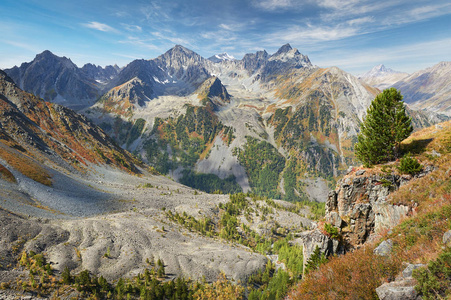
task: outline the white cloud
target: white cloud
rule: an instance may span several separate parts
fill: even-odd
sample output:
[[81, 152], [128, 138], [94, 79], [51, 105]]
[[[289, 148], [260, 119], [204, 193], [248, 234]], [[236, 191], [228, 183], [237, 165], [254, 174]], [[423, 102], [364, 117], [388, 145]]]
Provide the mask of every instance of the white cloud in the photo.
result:
[[142, 27], [140, 26], [127, 24], [121, 23], [121, 24], [127, 31], [134, 32], [142, 32]]
[[312, 44], [317, 42], [338, 40], [341, 39], [356, 35], [358, 33], [357, 29], [347, 26], [339, 26], [333, 27], [308, 25], [307, 27], [293, 26], [292, 27], [274, 32], [266, 36], [264, 40], [266, 44], [281, 45], [288, 42], [292, 42], [308, 44]]
[[152, 50], [161, 50], [160, 47], [156, 46], [153, 42], [153, 40], [145, 39], [141, 39], [137, 37], [129, 36], [128, 35], [127, 40], [123, 40], [117, 42], [119, 43], [122, 44], [128, 44]]
[[444, 3], [446, 4], [432, 5], [417, 7], [405, 11], [400, 15], [396, 18], [391, 17], [385, 18], [383, 23], [388, 26], [393, 25], [412, 23], [428, 19], [445, 15], [451, 14], [451, 3]]
[[350, 26], [356, 25], [360, 25], [369, 23], [373, 23], [374, 22], [374, 18], [371, 16], [367, 16], [369, 17], [365, 17], [353, 19], [347, 21], [347, 24], [352, 25]]
[[10, 40], [5, 40], [3, 42], [9, 45], [19, 48], [29, 51], [33, 53], [37, 53], [41, 50], [40, 49], [31, 44], [24, 43], [22, 42], [18, 42]]
[[262, 9], [272, 11], [279, 9], [286, 9], [291, 7], [296, 4], [291, 0], [255, 0], [254, 2], [253, 0], [253, 5]]
[[187, 47], [192, 47], [192, 44], [187, 40], [183, 38], [172, 36], [174, 35], [170, 32], [167, 32], [164, 34], [160, 32], [152, 32], [152, 35], [162, 40], [166, 40], [172, 42], [170, 43], [181, 45]]
[[117, 32], [117, 30], [106, 24], [101, 23], [93, 21], [94, 22], [85, 23], [81, 24], [86, 27], [104, 32]]

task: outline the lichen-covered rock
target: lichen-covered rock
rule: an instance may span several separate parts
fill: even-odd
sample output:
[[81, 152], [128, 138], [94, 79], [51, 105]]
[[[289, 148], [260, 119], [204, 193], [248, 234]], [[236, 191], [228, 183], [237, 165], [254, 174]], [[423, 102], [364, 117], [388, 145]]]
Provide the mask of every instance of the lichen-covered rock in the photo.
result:
[[373, 253], [380, 256], [388, 256], [391, 252], [393, 246], [393, 242], [391, 239], [387, 239], [389, 240], [384, 241], [377, 247], [373, 250]]
[[451, 247], [451, 230], [450, 230], [446, 232], [445, 233], [443, 236], [443, 242], [447, 247]]
[[415, 284], [413, 280], [408, 280], [404, 279], [400, 281], [389, 282], [391, 283], [385, 283], [376, 289], [376, 292], [380, 300], [415, 300], [422, 299], [415, 290], [414, 285]]
[[387, 283], [385, 283], [377, 288], [376, 287], [376, 292], [380, 300], [418, 300], [423, 298], [415, 291], [416, 280], [412, 278], [412, 274], [413, 270], [425, 266], [422, 264], [408, 264], [406, 268], [400, 274], [396, 279], [397, 280]]

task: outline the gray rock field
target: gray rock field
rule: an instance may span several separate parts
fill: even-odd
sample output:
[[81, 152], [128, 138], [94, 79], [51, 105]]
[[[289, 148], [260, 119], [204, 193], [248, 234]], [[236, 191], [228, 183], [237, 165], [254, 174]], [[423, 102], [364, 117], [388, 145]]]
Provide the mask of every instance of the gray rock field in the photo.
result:
[[[207, 281], [215, 281], [221, 271], [230, 279], [243, 282], [250, 275], [265, 267], [267, 260], [265, 256], [254, 253], [244, 246], [192, 232], [168, 219], [166, 211], [185, 213], [199, 220], [206, 217], [214, 220], [218, 218], [218, 204], [229, 202], [229, 195], [214, 195], [196, 191], [165, 177], [152, 175], [134, 176], [115, 170], [96, 166], [90, 175], [64, 174], [53, 170], [53, 187], [48, 187], [35, 182], [12, 170], [17, 180], [17, 185], [0, 180], [0, 253], [3, 268], [15, 266], [18, 253], [14, 252], [14, 246], [38, 253], [44, 253], [54, 269], [61, 272], [66, 266], [75, 273], [86, 269], [109, 280], [132, 276], [144, 271], [149, 262], [163, 261], [168, 279], [182, 276], [200, 280], [204, 275]], [[266, 233], [277, 221], [281, 226], [297, 231], [314, 226], [311, 221], [296, 214], [280, 209], [271, 208], [266, 222], [254, 214], [251, 223], [243, 218], [243, 222], [259, 233]], [[256, 205], [260, 208], [267, 206], [263, 201], [249, 201], [257, 212]], [[8, 271], [0, 274], [0, 281], [7, 281]], [[276, 202], [280, 205], [290, 206], [282, 201]]]

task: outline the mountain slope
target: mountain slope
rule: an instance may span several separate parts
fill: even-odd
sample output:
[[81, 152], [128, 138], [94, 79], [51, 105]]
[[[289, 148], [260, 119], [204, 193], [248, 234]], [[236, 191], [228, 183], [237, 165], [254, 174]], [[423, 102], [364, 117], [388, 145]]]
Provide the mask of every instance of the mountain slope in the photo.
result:
[[410, 104], [412, 108], [426, 110], [445, 114], [451, 116], [451, 62], [441, 62], [431, 67], [414, 73], [393, 85], [395, 88], [400, 89], [404, 97], [404, 101]]
[[[2, 136], [2, 143], [7, 147], [19, 150], [18, 155], [24, 155], [34, 159], [49, 161], [57, 165], [71, 169], [86, 170], [93, 164], [108, 164], [117, 168], [134, 172], [138, 171], [135, 166], [136, 161], [126, 152], [117, 146], [102, 130], [91, 123], [83, 116], [77, 114], [71, 110], [59, 105], [46, 102], [34, 96], [19, 89], [12, 80], [4, 73], [0, 71], [0, 101], [2, 108], [0, 121]], [[14, 149], [4, 150], [10, 153]]]

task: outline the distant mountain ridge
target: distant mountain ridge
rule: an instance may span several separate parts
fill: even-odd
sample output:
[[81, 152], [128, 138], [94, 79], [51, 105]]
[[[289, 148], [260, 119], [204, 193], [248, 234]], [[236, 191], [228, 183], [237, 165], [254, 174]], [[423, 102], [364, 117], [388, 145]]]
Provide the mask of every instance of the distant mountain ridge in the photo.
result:
[[401, 72], [393, 70], [394, 69], [387, 68], [382, 64], [381, 64], [374, 67], [369, 71], [359, 76], [359, 79], [368, 84], [382, 90], [391, 86], [395, 83], [404, 78], [408, 76], [408, 73]]
[[441, 62], [429, 68], [414, 73], [397, 82], [393, 86], [396, 88], [400, 89], [404, 96], [404, 100], [416, 109], [427, 110], [433, 112], [442, 113], [451, 116], [451, 62]]
[[106, 68], [97, 67], [91, 64], [87, 64], [83, 68], [79, 68], [69, 59], [65, 57], [59, 57], [47, 50], [38, 54], [32, 62], [24, 63], [19, 67], [15, 67], [4, 70], [17, 84], [21, 89], [34, 94], [46, 100], [61, 104], [71, 108], [78, 109], [91, 105], [102, 95], [105, 83], [115, 77], [119, 71], [118, 67], [107, 66]]

